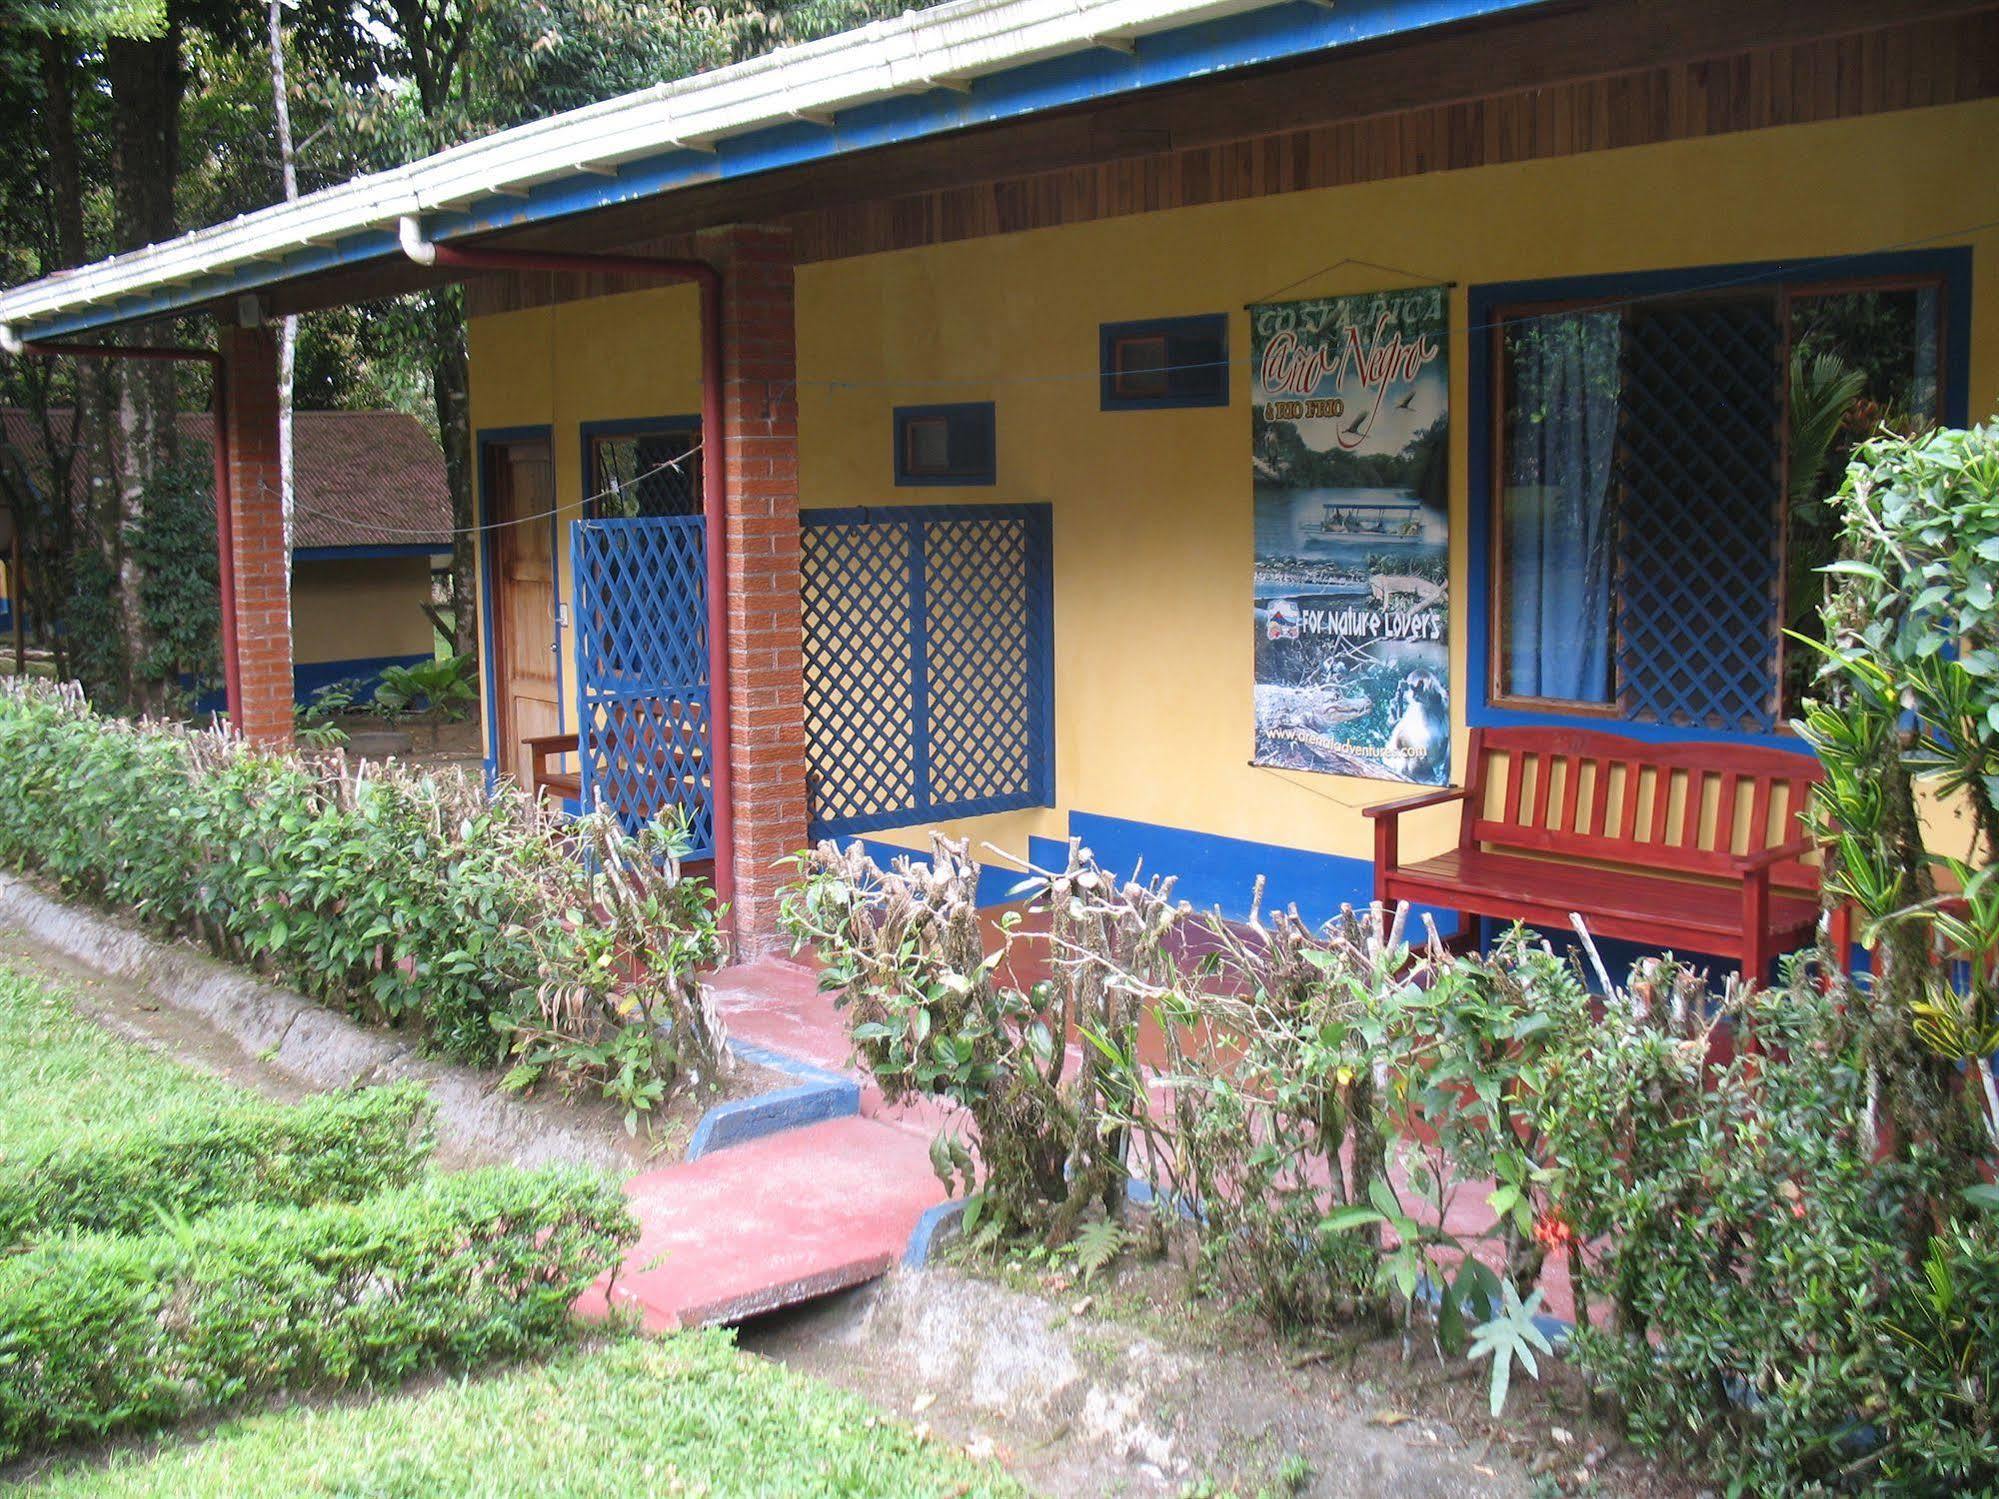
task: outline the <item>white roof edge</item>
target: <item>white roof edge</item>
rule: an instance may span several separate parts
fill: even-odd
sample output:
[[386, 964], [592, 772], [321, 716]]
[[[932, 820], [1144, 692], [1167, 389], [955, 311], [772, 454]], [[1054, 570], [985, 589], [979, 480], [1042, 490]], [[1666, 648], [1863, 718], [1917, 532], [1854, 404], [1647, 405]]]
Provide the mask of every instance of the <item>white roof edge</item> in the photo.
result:
[[369, 174], [175, 238], [0, 292], [0, 328], [151, 292], [369, 230], [392, 228], [400, 217], [448, 209], [608, 163], [632, 160], [928, 88], [949, 87], [966, 79], [1127, 38], [1272, 6], [1280, 0], [960, 0], [927, 11], [912, 12], [489, 135], [403, 166]]

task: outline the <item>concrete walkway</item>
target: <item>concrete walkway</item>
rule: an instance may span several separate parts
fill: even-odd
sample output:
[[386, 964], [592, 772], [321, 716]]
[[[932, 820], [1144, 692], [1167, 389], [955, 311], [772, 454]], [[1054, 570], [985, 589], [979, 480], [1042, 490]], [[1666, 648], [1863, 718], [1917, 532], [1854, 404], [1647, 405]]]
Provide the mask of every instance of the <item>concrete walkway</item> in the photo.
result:
[[[873, 1085], [862, 1080], [859, 1114], [796, 1126], [643, 1173], [624, 1185], [642, 1233], [609, 1290], [609, 1308], [635, 1311], [649, 1330], [733, 1322], [873, 1280], [899, 1261], [925, 1212], [945, 1197], [929, 1159], [929, 1142], [948, 1115], [936, 1106], [888, 1111]], [[829, 1072], [847, 1075], [849, 1048], [843, 1024], [810, 969], [772, 960], [719, 973], [712, 987], [732, 1041]], [[586, 1317], [607, 1310], [602, 1282], [578, 1306]]]

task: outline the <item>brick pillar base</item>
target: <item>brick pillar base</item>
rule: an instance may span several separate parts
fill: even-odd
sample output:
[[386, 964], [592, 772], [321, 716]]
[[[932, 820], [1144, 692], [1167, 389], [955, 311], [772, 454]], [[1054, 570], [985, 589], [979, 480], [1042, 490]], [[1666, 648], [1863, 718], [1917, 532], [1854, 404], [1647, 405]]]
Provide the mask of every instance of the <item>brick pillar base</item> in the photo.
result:
[[235, 727], [250, 740], [287, 748], [293, 736], [293, 669], [289, 584], [278, 454], [278, 386], [276, 338], [270, 328], [222, 327], [219, 334], [227, 401], [226, 438], [229, 450], [236, 630], [241, 702], [236, 707]]
[[778, 903], [787, 875], [777, 862], [805, 846], [807, 821], [800, 606], [796, 377], [792, 248], [789, 232], [762, 227], [732, 227], [703, 234], [700, 253], [722, 273], [723, 402], [729, 646], [730, 755], [734, 814], [734, 928], [739, 954], [748, 959], [776, 948]]

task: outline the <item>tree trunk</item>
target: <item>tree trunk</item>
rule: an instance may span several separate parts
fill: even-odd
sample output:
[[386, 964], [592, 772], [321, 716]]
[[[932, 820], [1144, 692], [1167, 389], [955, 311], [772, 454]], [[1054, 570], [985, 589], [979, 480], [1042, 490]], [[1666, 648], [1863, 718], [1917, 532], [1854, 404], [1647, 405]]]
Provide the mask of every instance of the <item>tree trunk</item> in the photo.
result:
[[[66, 423], [49, 412], [57, 383], [54, 365], [36, 362], [29, 384], [31, 402], [50, 470], [45, 515], [37, 515], [25, 529], [24, 563], [34, 582], [24, 581], [24, 592], [35, 602], [34, 617], [56, 651], [59, 672], [69, 674], [65, 634], [54, 627], [68, 607], [78, 545], [108, 546], [101, 518], [109, 511], [113, 482], [110, 436], [112, 412], [117, 402], [118, 370], [114, 360], [73, 361], [71, 411]], [[38, 49], [42, 117], [47, 139], [52, 232], [49, 271], [77, 266], [87, 258], [86, 227], [74, 109], [76, 65], [69, 39], [53, 29], [40, 38]], [[116, 555], [106, 552], [106, 565], [116, 567]]]
[[[174, 189], [180, 164], [179, 115], [185, 85], [179, 26], [171, 21], [160, 36], [144, 40], [113, 39], [104, 49], [113, 103], [115, 157], [113, 175], [115, 238], [120, 251], [173, 237], [176, 227]], [[178, 458], [178, 373], [175, 365], [165, 361], [135, 364], [124, 372], [118, 418], [116, 508], [104, 530], [113, 547], [126, 645], [129, 701], [139, 710], [157, 710], [164, 705], [166, 684], [150, 680], [144, 663], [149, 643], [142, 607], [140, 569], [124, 543], [124, 532], [138, 520], [155, 476]]]
[[452, 570], [454, 630], [453, 651], [458, 654], [477, 657], [478, 628], [472, 528], [474, 524], [473, 467], [469, 429], [468, 364], [461, 289], [453, 285], [427, 294], [429, 309], [428, 329], [433, 398], [451, 500], [453, 539]]

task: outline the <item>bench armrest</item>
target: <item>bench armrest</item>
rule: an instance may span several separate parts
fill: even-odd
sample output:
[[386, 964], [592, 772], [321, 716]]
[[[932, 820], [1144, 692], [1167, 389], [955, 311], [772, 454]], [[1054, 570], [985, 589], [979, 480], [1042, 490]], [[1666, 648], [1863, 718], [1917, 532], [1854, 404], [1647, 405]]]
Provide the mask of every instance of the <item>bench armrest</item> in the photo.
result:
[[1731, 863], [1736, 873], [1746, 875], [1767, 870], [1779, 863], [1803, 857], [1819, 846], [1822, 840], [1808, 834], [1760, 851], [1732, 856]]
[[1364, 816], [1371, 819], [1398, 816], [1404, 812], [1461, 800], [1468, 794], [1465, 788], [1446, 788], [1360, 809]]
[[572, 732], [535, 737], [524, 741], [532, 754], [539, 755], [549, 755], [573, 752], [579, 747], [579, 734]]

